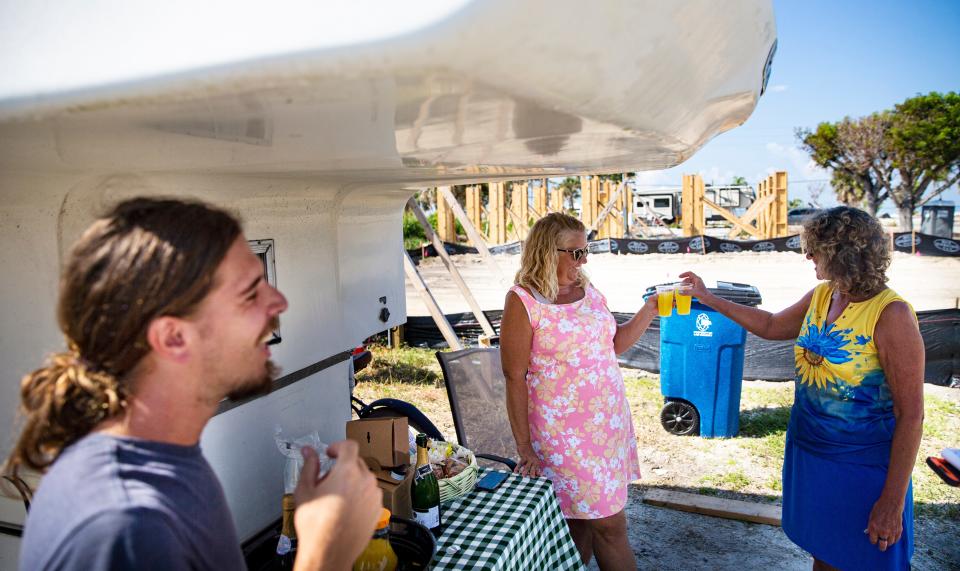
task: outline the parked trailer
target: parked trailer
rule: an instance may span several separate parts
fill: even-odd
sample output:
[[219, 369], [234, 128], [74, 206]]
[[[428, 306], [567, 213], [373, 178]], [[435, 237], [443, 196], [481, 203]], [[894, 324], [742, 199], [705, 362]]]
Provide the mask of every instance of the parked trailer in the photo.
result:
[[[634, 209], [635, 215], [650, 223], [655, 217], [667, 224], [677, 222], [681, 216], [681, 189], [665, 188], [667, 189], [646, 189], [633, 191]], [[738, 216], [742, 214], [756, 200], [756, 191], [748, 186], [706, 186], [704, 190], [704, 197]], [[705, 207], [705, 217], [707, 221], [720, 221], [725, 219], [710, 208]]]

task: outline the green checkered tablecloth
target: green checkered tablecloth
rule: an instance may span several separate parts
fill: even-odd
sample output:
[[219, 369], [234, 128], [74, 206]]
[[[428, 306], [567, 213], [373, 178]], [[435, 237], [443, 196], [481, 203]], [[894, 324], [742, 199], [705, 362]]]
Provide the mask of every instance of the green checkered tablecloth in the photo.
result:
[[[437, 542], [437, 552], [430, 568], [437, 570], [450, 569], [524, 570], [537, 569], [561, 570], [566, 569], [584, 569], [553, 491], [551, 482], [544, 478], [526, 478], [511, 474], [496, 491], [490, 492], [476, 490], [441, 506], [445, 528]], [[479, 476], [489, 471], [481, 468]]]

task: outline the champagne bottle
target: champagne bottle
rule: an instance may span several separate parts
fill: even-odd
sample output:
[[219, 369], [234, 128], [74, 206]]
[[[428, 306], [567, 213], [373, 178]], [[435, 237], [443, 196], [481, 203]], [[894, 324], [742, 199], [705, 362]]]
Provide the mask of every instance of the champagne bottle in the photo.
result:
[[282, 498], [282, 526], [281, 535], [277, 549], [277, 555], [280, 560], [280, 569], [285, 570], [293, 570], [297, 549], [297, 540], [293, 517], [295, 509], [295, 502], [293, 494], [285, 494]]
[[436, 477], [432, 470], [429, 460], [427, 445], [427, 436], [421, 433], [416, 436], [417, 452], [417, 460], [411, 493], [412, 505], [415, 520], [429, 529], [435, 536], [439, 536], [441, 529], [441, 519], [439, 485]]

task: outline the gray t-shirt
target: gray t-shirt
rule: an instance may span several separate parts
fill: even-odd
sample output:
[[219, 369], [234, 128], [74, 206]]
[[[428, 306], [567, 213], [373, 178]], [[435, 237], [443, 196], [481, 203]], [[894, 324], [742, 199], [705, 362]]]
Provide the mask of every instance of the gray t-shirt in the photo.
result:
[[20, 569], [25, 570], [71, 570], [88, 571], [129, 569], [148, 570], [232, 570], [245, 568], [233, 521], [221, 486], [198, 446], [182, 446], [151, 441], [92, 434], [85, 437], [65, 450], [42, 480], [27, 518], [21, 551]]

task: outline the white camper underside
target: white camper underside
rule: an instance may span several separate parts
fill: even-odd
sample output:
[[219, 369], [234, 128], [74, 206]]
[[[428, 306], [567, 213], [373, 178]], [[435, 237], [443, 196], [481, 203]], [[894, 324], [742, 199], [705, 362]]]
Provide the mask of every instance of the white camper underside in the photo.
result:
[[[81, 230], [116, 199], [139, 194], [194, 196], [232, 208], [244, 218], [248, 239], [275, 239], [278, 284], [291, 302], [274, 355], [287, 372], [298, 371], [347, 350], [368, 336], [405, 320], [400, 213], [413, 188], [473, 181], [661, 169], [681, 163], [715, 135], [745, 122], [759, 100], [765, 64], [776, 39], [771, 0], [661, 2], [657, 0], [390, 2], [252, 4], [240, 2], [158, 3], [69, 0], [55, 3], [4, 3], [0, 8], [0, 254], [3, 315], [0, 425], [13, 427], [19, 377], [39, 365], [44, 354], [64, 347], [53, 318], [60, 261]], [[347, 363], [340, 362], [284, 389], [215, 417], [203, 435], [203, 449], [223, 482], [242, 539], [249, 537], [278, 517], [282, 463], [271, 439], [275, 425], [295, 434], [316, 428], [327, 441], [342, 438], [348, 411]], [[22, 507], [11, 501], [0, 507], [0, 521], [23, 522]], [[378, 319], [384, 295], [392, 317], [385, 323]], [[12, 430], [0, 449], [5, 456], [12, 444]], [[0, 568], [12, 555], [0, 548]]]
[[[312, 177], [351, 182], [428, 183], [569, 173], [662, 169], [680, 163], [712, 137], [747, 120], [759, 97], [765, 61], [776, 37], [770, 0], [733, 2], [697, 1], [514, 2], [497, 0], [397, 6], [390, 2], [344, 3], [360, 9], [334, 8], [333, 3], [301, 3], [299, 12], [281, 4], [271, 10], [229, 3], [184, 3], [140, 12], [111, 2], [74, 1], [0, 8], [0, 105], [2, 166], [135, 171], [207, 170]], [[370, 36], [374, 13], [397, 19], [400, 10], [404, 21]]]

